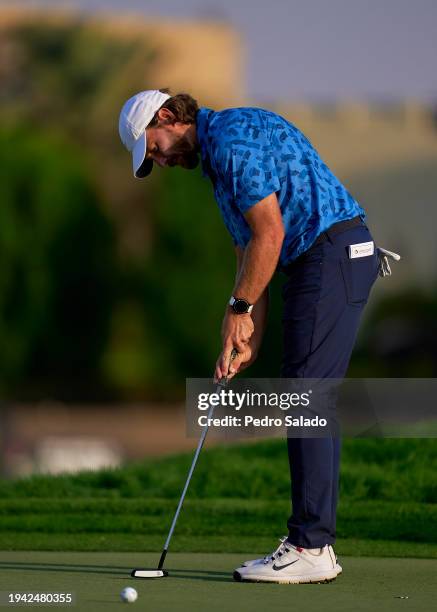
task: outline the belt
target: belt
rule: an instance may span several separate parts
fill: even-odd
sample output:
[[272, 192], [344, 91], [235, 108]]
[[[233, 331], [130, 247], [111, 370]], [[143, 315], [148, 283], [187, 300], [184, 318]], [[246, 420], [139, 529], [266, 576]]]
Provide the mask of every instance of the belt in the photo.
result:
[[364, 222], [359, 215], [353, 218], [343, 221], [338, 222], [334, 224], [320, 234], [315, 241], [312, 246], [318, 245], [330, 240], [336, 235], [354, 227], [359, 226], [365, 226]]

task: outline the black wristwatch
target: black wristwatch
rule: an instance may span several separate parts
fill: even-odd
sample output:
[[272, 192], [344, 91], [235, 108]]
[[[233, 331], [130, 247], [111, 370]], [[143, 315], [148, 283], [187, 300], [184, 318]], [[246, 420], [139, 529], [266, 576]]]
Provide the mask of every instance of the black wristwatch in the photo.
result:
[[253, 305], [249, 304], [246, 300], [232, 296], [230, 297], [229, 304], [233, 310], [237, 314], [251, 314], [253, 307]]

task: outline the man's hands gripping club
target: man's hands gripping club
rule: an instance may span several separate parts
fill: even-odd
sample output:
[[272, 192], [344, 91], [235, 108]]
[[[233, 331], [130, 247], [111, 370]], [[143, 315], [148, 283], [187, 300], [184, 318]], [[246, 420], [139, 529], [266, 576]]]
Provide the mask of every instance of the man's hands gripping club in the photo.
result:
[[[223, 377], [230, 378], [238, 372], [242, 363], [249, 361], [252, 353], [250, 349], [249, 342], [254, 330], [254, 324], [250, 314], [239, 315], [232, 313], [227, 310], [223, 321], [222, 330], [223, 350], [217, 361], [214, 377], [215, 383]], [[231, 363], [230, 358], [234, 349], [238, 352]]]

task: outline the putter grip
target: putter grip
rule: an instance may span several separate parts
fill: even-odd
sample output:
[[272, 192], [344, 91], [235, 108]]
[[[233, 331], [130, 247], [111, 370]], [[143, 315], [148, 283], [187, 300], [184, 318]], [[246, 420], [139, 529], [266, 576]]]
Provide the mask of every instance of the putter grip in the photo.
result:
[[[235, 358], [238, 354], [238, 352], [234, 347], [231, 352], [229, 363], [229, 367]], [[227, 380], [227, 377], [224, 378]]]
[[[233, 363], [232, 362], [238, 354], [238, 352], [234, 347], [231, 352], [229, 364]], [[226, 377], [222, 377], [218, 384], [222, 386], [226, 386], [228, 382], [228, 378]]]
[[233, 361], [238, 354], [238, 352], [234, 347], [231, 352], [230, 360], [230, 364]]

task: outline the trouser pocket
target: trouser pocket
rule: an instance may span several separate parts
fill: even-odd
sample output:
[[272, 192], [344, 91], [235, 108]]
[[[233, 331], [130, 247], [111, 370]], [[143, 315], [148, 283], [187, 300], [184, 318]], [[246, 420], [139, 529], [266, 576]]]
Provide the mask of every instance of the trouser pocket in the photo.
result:
[[347, 302], [352, 305], [360, 306], [367, 302], [372, 286], [378, 275], [378, 262], [377, 255], [375, 255], [352, 259], [341, 259], [340, 264]]

